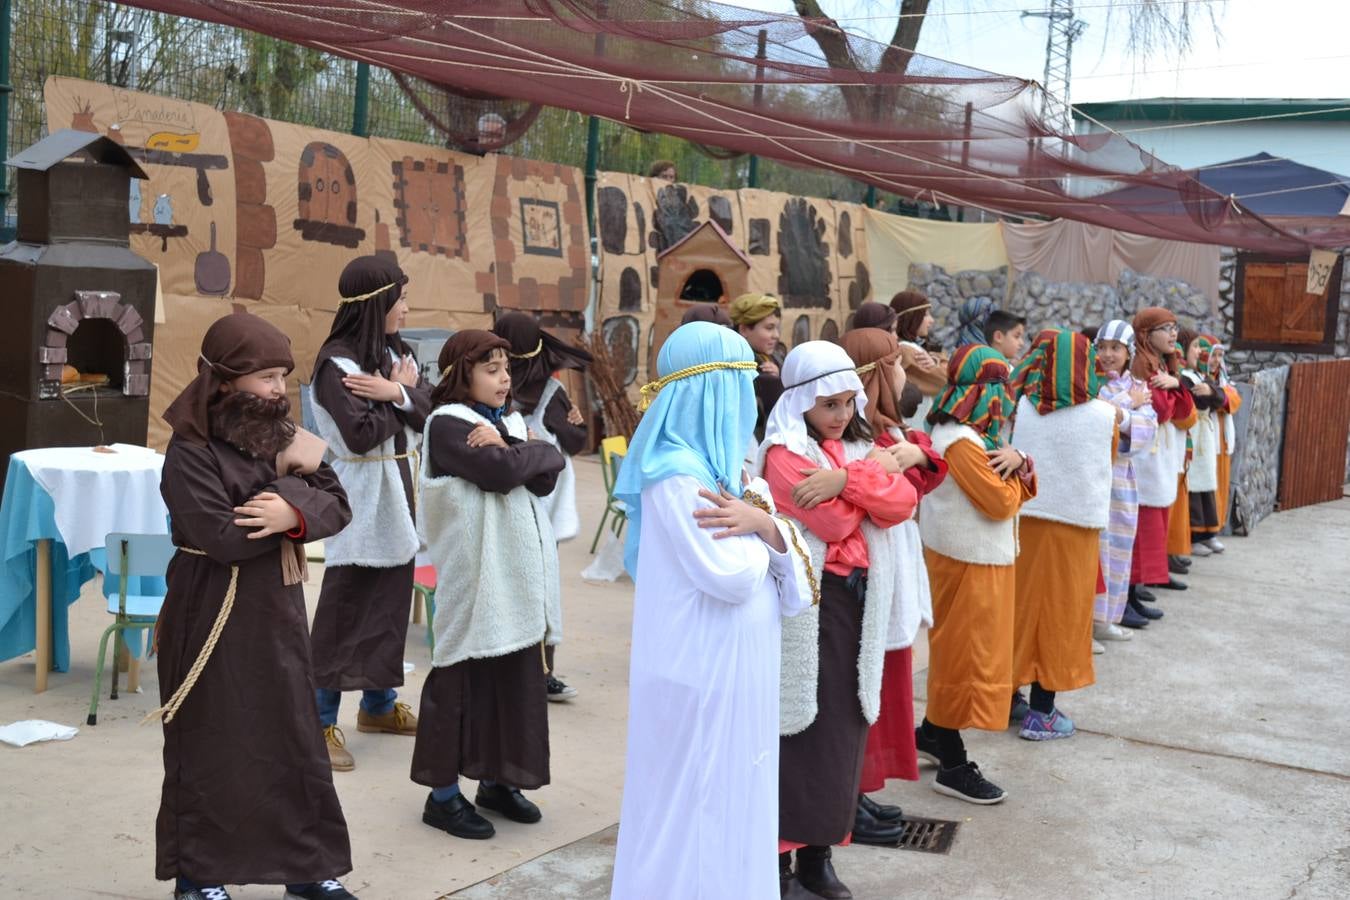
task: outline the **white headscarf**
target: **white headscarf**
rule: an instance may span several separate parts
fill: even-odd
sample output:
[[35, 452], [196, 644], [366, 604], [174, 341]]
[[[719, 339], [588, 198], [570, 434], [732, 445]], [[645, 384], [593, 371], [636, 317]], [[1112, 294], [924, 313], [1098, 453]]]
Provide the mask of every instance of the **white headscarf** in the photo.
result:
[[809, 341], [796, 346], [786, 355], [780, 375], [784, 389], [767, 420], [760, 458], [768, 446], [781, 445], [801, 456], [807, 455], [813, 442], [807, 431], [804, 414], [815, 405], [817, 398], [851, 391], [855, 394], [856, 414], [865, 418], [867, 396], [852, 359], [840, 345], [827, 341]]

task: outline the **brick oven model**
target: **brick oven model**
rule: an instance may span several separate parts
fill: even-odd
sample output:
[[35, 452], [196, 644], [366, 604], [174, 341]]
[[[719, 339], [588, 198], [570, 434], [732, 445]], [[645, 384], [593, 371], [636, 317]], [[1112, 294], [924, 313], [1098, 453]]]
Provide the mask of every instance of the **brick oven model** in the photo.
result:
[[147, 176], [122, 146], [97, 134], [67, 130], [54, 133], [8, 161], [17, 171], [17, 240], [0, 248], [0, 450], [6, 455], [26, 448], [124, 443], [144, 444], [147, 438], [156, 276], [155, 267], [129, 249], [129, 179]]

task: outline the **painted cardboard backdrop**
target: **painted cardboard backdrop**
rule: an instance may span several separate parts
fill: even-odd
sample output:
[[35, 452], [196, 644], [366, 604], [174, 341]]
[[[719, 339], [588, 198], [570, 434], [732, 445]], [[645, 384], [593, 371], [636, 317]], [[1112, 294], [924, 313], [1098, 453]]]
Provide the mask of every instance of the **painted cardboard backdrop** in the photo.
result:
[[165, 322], [156, 328], [150, 416], [150, 444], [162, 447], [170, 434], [159, 415], [194, 375], [201, 336], [213, 320], [239, 306], [273, 321], [292, 338], [297, 365], [292, 401], [298, 410], [297, 382], [309, 380], [312, 362], [337, 310], [337, 275], [353, 256], [388, 253], [410, 275], [410, 327], [489, 327], [496, 308], [538, 310], [544, 325], [564, 334], [580, 332], [590, 289], [583, 178], [579, 169], [494, 155], [477, 157], [422, 144], [363, 138], [294, 125], [74, 79], [52, 77], [44, 85], [48, 130], [75, 128], [104, 134], [127, 146], [151, 175], [148, 182], [133, 181], [129, 203], [133, 250], [159, 265]]
[[752, 189], [724, 191], [617, 173], [598, 173], [596, 205], [600, 260], [596, 325], [601, 328], [634, 396], [638, 385], [653, 377], [650, 353], [656, 304], [660, 293], [658, 255], [707, 219], [715, 221], [750, 262], [749, 290], [775, 293], [785, 301], [784, 343], [789, 347], [806, 340], [832, 337], [843, 331], [853, 309], [872, 296], [863, 206]]

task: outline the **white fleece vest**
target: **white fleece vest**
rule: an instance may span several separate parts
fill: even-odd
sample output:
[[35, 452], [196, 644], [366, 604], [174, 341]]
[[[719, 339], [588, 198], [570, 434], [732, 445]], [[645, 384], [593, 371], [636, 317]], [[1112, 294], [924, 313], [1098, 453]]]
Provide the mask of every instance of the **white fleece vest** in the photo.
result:
[[1171, 423], [1159, 423], [1152, 445], [1147, 448], [1136, 448], [1131, 457], [1135, 470], [1140, 506], [1169, 507], [1175, 502], [1178, 485], [1178, 477], [1184, 468], [1186, 434]]
[[[312, 410], [318, 434], [328, 444], [331, 464], [347, 494], [352, 514], [351, 523], [339, 533], [324, 540], [325, 563], [330, 566], [349, 565], [372, 567], [395, 567], [411, 562], [422, 547], [399, 471], [393, 435], [366, 454], [356, 454], [348, 448], [335, 421], [315, 396]], [[362, 373], [357, 362], [347, 358], [331, 357], [331, 361], [346, 375]], [[404, 427], [406, 447], [414, 451], [420, 440], [416, 432]], [[409, 468], [416, 480], [418, 469], [415, 459], [409, 459]]]
[[1103, 529], [1108, 525], [1112, 476], [1112, 438], [1116, 415], [1114, 406], [1098, 398], [1042, 415], [1027, 397], [1019, 398], [1012, 445], [1034, 460], [1038, 481], [1038, 495], [1022, 506], [1020, 515], [1091, 529]]
[[[911, 647], [921, 626], [931, 628], [933, 621], [931, 590], [918, 523], [915, 518], [911, 518], [885, 531], [891, 540], [897, 580], [897, 585], [893, 598], [886, 647], [887, 652]], [[903, 437], [899, 429], [891, 427], [892, 437]]]
[[[957, 484], [955, 478], [949, 474], [939, 486], [921, 500], [919, 526], [923, 542], [926, 547], [947, 557], [968, 563], [1004, 566], [1014, 564], [1019, 550], [1017, 535], [1017, 516], [1001, 521], [990, 519], [976, 508]], [[951, 422], [934, 426], [931, 436], [934, 449], [945, 458], [947, 449], [958, 440], [970, 441], [983, 453], [985, 449], [984, 442], [972, 427]]]
[[[896, 585], [894, 549], [886, 529], [879, 529], [865, 518], [861, 527], [868, 546], [869, 566], [857, 667], [859, 678], [858, 696], [863, 715], [870, 725], [878, 719], [880, 706], [880, 692], [890, 618]], [[813, 723], [818, 713], [819, 645], [819, 607], [813, 606], [801, 614], [781, 621], [782, 647], [780, 674], [780, 734], [787, 736], [802, 732]], [[804, 537], [817, 577], [823, 577], [826, 545], [802, 523], [785, 516], [796, 526]], [[807, 449], [807, 456], [818, 468], [833, 469], [835, 464], [813, 441]], [[873, 446], [865, 442], [845, 442], [846, 460], [850, 462], [864, 458]], [[770, 444], [764, 443], [758, 454], [758, 468], [761, 473]]]
[[[499, 657], [543, 642], [556, 645], [562, 638], [558, 555], [550, 521], [539, 500], [522, 485], [505, 494], [483, 491], [467, 480], [453, 476], [432, 476], [429, 469], [431, 422], [444, 414], [478, 425], [489, 421], [462, 403], [441, 406], [428, 417], [424, 433], [419, 523], [439, 579], [433, 623], [432, 666], [446, 667], [467, 659]], [[502, 418], [511, 437], [526, 439], [525, 421], [517, 412]]]
[[575, 475], [571, 456], [561, 451], [557, 437], [544, 425], [544, 414], [549, 404], [562, 385], [558, 379], [550, 377], [533, 412], [526, 420], [527, 427], [539, 438], [559, 448], [564, 458], [564, 467], [557, 477], [555, 488], [551, 493], [540, 499], [551, 520], [556, 540], [562, 542], [573, 539], [579, 532], [580, 524], [576, 506]]

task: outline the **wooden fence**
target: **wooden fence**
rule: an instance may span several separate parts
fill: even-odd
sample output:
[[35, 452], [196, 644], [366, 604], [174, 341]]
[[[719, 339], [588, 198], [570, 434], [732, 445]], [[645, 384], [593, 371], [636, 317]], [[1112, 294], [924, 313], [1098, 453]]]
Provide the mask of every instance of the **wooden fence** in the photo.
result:
[[1285, 422], [1278, 501], [1278, 509], [1287, 510], [1337, 499], [1342, 496], [1346, 472], [1347, 436], [1350, 431], [1350, 358], [1315, 362], [1296, 363], [1291, 366], [1288, 384], [1288, 404]]

